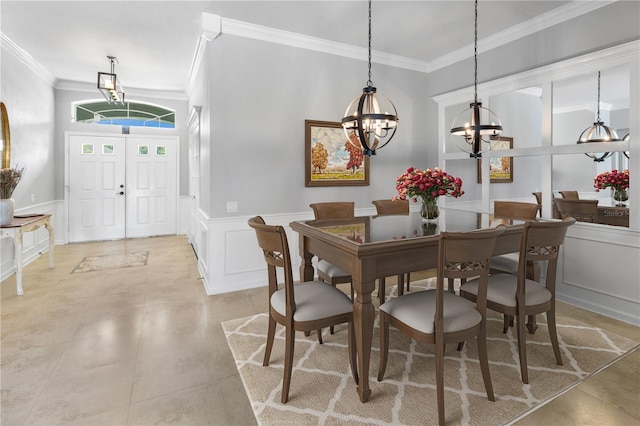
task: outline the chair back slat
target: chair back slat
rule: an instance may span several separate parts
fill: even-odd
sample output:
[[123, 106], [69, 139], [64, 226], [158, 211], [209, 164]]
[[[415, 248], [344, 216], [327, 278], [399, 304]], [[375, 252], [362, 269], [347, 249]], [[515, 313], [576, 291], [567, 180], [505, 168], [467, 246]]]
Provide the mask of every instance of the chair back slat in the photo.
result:
[[286, 232], [282, 226], [276, 225], [266, 225], [262, 217], [258, 216], [251, 218], [248, 222], [250, 227], [254, 229], [256, 233], [258, 244], [263, 252], [264, 258], [268, 266], [269, 286], [269, 293], [271, 294], [277, 290], [279, 284], [277, 280], [277, 268], [283, 268], [287, 310], [288, 308], [292, 314], [295, 310], [295, 303], [293, 279], [289, 247]]
[[579, 199], [579, 195], [578, 191], [559, 191], [559, 192], [563, 198], [564, 199], [570, 199], [577, 200]]
[[329, 219], [349, 219], [355, 217], [355, 206], [354, 202], [324, 202], [322, 203], [314, 203], [310, 204], [316, 220]]
[[560, 198], [554, 200], [555, 203], [562, 219], [572, 217], [579, 221], [592, 223], [596, 222], [598, 200], [594, 199], [586, 200], [572, 199]]
[[538, 204], [530, 203], [506, 201], [494, 201], [494, 216], [498, 217], [520, 219], [524, 220], [535, 219], [540, 207]]
[[560, 221], [536, 221], [528, 222], [524, 224], [520, 250], [520, 257], [518, 273], [518, 293], [520, 297], [524, 297], [524, 286], [526, 275], [526, 266], [528, 261], [532, 262], [549, 261], [547, 265], [547, 288], [551, 287], [555, 288], [555, 280], [557, 261], [561, 245], [563, 244], [568, 228], [577, 221], [573, 218], [567, 218]]
[[506, 228], [503, 224], [498, 227], [471, 232], [441, 232], [439, 236], [438, 257], [435, 322], [437, 333], [442, 333], [442, 327], [444, 303], [444, 287], [445, 279], [468, 278], [480, 275], [480, 285], [476, 305], [483, 317], [485, 317], [487, 284], [489, 272], [489, 262], [492, 255], [497, 237], [504, 233]]
[[382, 199], [384, 200], [376, 200], [372, 201], [376, 209], [378, 215], [396, 215], [409, 214], [409, 199], [403, 200], [398, 199], [394, 201], [392, 200]]

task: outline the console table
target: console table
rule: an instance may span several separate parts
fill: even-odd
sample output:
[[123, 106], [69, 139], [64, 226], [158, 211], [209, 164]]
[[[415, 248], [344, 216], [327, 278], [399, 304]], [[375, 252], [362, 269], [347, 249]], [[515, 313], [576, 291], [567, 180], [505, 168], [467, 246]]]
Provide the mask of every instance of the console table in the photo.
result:
[[0, 238], [7, 237], [12, 237], [14, 241], [15, 255], [16, 275], [17, 295], [23, 295], [22, 281], [23, 259], [23, 234], [26, 232], [32, 232], [43, 226], [48, 230], [49, 236], [49, 267], [54, 268], [54, 233], [50, 222], [51, 214], [38, 214], [32, 215], [14, 216], [11, 224], [0, 226]]

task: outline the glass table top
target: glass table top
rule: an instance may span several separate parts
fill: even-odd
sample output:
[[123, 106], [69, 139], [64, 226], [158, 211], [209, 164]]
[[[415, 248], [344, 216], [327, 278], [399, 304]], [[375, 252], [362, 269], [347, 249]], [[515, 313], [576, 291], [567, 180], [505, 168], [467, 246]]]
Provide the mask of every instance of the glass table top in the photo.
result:
[[395, 240], [437, 236], [441, 231], [456, 232], [470, 231], [479, 229], [496, 227], [501, 224], [507, 226], [522, 224], [523, 221], [495, 217], [491, 214], [460, 210], [441, 208], [439, 218], [432, 222], [424, 222], [418, 211], [404, 215], [363, 216], [352, 219], [332, 220], [313, 220], [302, 222], [308, 225], [317, 228], [341, 238], [360, 244], [390, 241]]

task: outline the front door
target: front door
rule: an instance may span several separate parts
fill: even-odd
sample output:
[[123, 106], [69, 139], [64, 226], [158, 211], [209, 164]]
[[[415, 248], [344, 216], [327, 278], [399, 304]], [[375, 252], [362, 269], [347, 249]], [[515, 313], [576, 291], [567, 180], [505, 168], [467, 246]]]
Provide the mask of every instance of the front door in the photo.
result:
[[69, 242], [117, 239], [125, 237], [125, 164], [126, 158], [125, 149], [125, 139], [121, 137], [73, 135], [69, 136], [69, 166], [68, 175], [69, 213]]
[[131, 237], [176, 234], [177, 230], [176, 218], [177, 210], [176, 196], [177, 192], [177, 138], [126, 137], [126, 172], [127, 178], [126, 207], [126, 236]]
[[178, 138], [84, 135], [70, 134], [68, 146], [69, 152], [67, 189], [68, 193], [69, 242], [105, 240], [173, 234], [177, 233], [177, 184]]

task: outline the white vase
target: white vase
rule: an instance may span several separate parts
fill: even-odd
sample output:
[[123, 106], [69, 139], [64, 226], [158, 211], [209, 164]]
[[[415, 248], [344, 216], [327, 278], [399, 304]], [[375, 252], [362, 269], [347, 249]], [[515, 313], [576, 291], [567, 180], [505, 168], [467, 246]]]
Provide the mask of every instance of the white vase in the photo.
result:
[[11, 223], [14, 215], [14, 210], [15, 206], [14, 199], [10, 198], [8, 199], [0, 199], [0, 226], [7, 225]]

